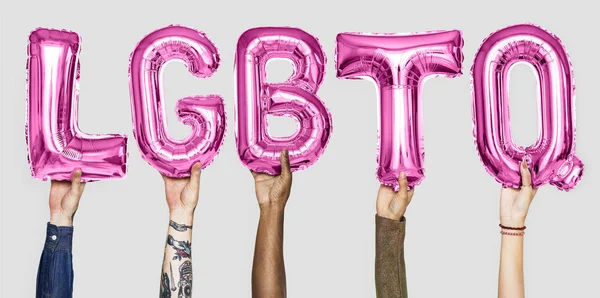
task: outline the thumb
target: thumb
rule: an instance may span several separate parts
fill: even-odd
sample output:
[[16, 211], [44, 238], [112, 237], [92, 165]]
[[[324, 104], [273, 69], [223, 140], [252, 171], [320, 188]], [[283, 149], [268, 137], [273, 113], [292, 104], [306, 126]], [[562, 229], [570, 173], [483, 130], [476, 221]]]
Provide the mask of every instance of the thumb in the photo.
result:
[[404, 198], [408, 197], [408, 183], [407, 176], [405, 172], [400, 172], [398, 179], [399, 186], [398, 193], [402, 198]]
[[280, 155], [281, 173], [281, 175], [285, 177], [291, 177], [290, 162], [289, 157], [289, 153], [288, 149], [283, 149]]
[[75, 194], [80, 195], [83, 191], [84, 185], [86, 184], [81, 182], [82, 175], [82, 171], [80, 169], [76, 169], [78, 170], [73, 171], [71, 178], [71, 191]]
[[524, 159], [521, 163], [520, 171], [521, 177], [521, 187], [524, 188], [531, 187], [531, 174], [528, 168], [528, 165], [526, 161]]
[[191, 173], [189, 184], [190, 182], [190, 186], [195, 190], [198, 190], [200, 186], [200, 181], [202, 164], [199, 161], [192, 166]]

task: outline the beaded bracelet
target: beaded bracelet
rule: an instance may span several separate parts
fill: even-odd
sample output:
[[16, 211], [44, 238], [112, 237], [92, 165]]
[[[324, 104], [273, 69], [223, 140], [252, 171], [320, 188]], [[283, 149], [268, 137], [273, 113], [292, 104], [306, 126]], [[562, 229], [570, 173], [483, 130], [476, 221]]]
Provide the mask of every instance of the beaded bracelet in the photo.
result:
[[512, 227], [504, 226], [501, 224], [499, 224], [499, 227], [503, 228], [501, 229], [511, 230], [515, 230], [522, 231], [526, 229], [526, 226], [520, 227]]
[[514, 236], [524, 236], [525, 232], [513, 232], [515, 233], [511, 232], [501, 231], [499, 232], [503, 235]]

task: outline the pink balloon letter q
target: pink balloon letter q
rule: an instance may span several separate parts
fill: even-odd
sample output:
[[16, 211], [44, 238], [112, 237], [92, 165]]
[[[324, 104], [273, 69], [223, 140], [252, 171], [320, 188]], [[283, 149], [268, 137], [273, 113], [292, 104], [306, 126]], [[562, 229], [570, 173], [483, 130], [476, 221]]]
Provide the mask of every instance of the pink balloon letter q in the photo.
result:
[[[575, 154], [575, 107], [574, 86], [571, 66], [566, 50], [556, 36], [534, 25], [516, 25], [495, 32], [484, 41], [476, 55], [472, 70], [472, 79], [474, 134], [479, 155], [487, 171], [506, 187], [521, 187], [519, 167], [522, 160], [527, 160], [530, 166], [533, 188], [549, 183], [562, 190], [570, 190], [580, 181], [583, 171], [583, 164]], [[508, 77], [511, 67], [520, 61], [530, 64], [537, 74], [540, 92], [539, 111], [539, 131], [537, 143], [525, 148], [515, 145], [512, 139], [509, 118]]]

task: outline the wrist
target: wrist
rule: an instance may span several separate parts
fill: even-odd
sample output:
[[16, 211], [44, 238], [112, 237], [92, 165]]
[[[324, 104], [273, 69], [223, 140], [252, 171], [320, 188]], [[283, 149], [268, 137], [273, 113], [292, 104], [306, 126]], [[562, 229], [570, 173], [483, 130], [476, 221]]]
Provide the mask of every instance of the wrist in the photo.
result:
[[380, 217], [392, 220], [398, 221], [404, 216], [402, 215], [398, 215], [400, 216], [390, 214], [388, 213], [389, 214], [383, 213], [379, 213], [378, 211], [377, 215]]
[[279, 214], [283, 214], [285, 210], [285, 204], [284, 204], [277, 202], [268, 202], [259, 205], [261, 215]]
[[177, 222], [175, 223], [190, 225], [193, 223], [194, 216], [194, 212], [193, 211], [183, 210], [173, 210], [171, 211], [170, 212], [170, 217], [169, 215], [170, 220]]
[[403, 216], [404, 218], [404, 213], [406, 212], [406, 208], [400, 208], [400, 210], [393, 210], [391, 205], [387, 208], [377, 208], [377, 216], [382, 217], [393, 220], [400, 220]]
[[501, 225], [508, 227], [524, 227], [525, 225], [525, 219], [523, 218], [517, 218], [501, 217], [500, 222]]
[[58, 213], [51, 213], [50, 218], [50, 223], [57, 226], [72, 226], [73, 224], [73, 217]]

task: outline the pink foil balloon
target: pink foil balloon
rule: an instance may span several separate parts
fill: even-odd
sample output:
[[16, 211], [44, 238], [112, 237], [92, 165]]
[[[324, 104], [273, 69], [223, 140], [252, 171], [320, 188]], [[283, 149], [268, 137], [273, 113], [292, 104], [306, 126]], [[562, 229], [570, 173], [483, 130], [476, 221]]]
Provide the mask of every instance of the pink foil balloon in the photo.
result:
[[[238, 41], [235, 61], [237, 94], [236, 137], [238, 153], [243, 164], [250, 169], [257, 172], [263, 172], [273, 175], [281, 172], [279, 159], [281, 150], [288, 148], [292, 171], [301, 170], [313, 164], [324, 151], [332, 132], [331, 115], [316, 94], [325, 74], [326, 57], [317, 39], [311, 35], [299, 29], [283, 27], [251, 29], [243, 33]], [[294, 66], [294, 74], [285, 83], [266, 83], [266, 66], [270, 59], [288, 59]], [[297, 121], [298, 129], [291, 137], [273, 137], [268, 134], [267, 115], [291, 117]]]
[[39, 28], [31, 33], [29, 39], [27, 70], [28, 86], [28, 118], [26, 128], [26, 136], [28, 147], [28, 157], [33, 177], [43, 180], [71, 180], [71, 174], [76, 169], [82, 169], [82, 182], [119, 178], [126, 176], [127, 144], [127, 136], [114, 134], [106, 135], [92, 135], [84, 133], [80, 130], [77, 123], [79, 87], [79, 67], [80, 37], [73, 32]]
[[[557, 37], [537, 26], [524, 24], [512, 26], [495, 32], [484, 41], [476, 56], [471, 72], [472, 78], [474, 134], [479, 155], [487, 171], [506, 187], [521, 187], [519, 165], [522, 160], [528, 160], [532, 173], [532, 185], [536, 187], [549, 183], [563, 190], [569, 190], [575, 187], [581, 178], [583, 171], [583, 164], [575, 155], [575, 103], [573, 78], [571, 66], [567, 52]], [[512, 140], [509, 116], [508, 80], [511, 67], [520, 61], [532, 65], [538, 77], [541, 98], [539, 104], [539, 135], [536, 143], [526, 148], [518, 146]]]
[[424, 152], [422, 123], [421, 88], [427, 78], [436, 76], [453, 77], [460, 75], [463, 58], [462, 52], [463, 40], [460, 31], [437, 31], [402, 35], [392, 34], [342, 33], [337, 35], [336, 64], [338, 77], [348, 79], [368, 79], [373, 81], [378, 89], [378, 150], [378, 162], [377, 177], [382, 184], [398, 188], [398, 176], [401, 171], [405, 171], [411, 188], [420, 183], [424, 177]]
[[173, 25], [152, 32], [140, 41], [131, 55], [130, 62], [130, 85], [134, 133], [143, 158], [163, 175], [176, 178], [189, 177], [191, 168], [195, 162], [201, 162], [204, 169], [215, 159], [223, 143], [226, 121], [223, 99], [217, 95], [187, 97], [179, 100], [176, 105], [176, 112], [181, 122], [192, 127], [191, 135], [183, 140], [175, 140], [168, 135], [162, 86], [162, 72], [167, 63], [174, 61], [184, 62], [190, 73], [199, 78], [209, 78], [217, 69], [220, 61], [217, 48], [205, 34], [190, 28]]

